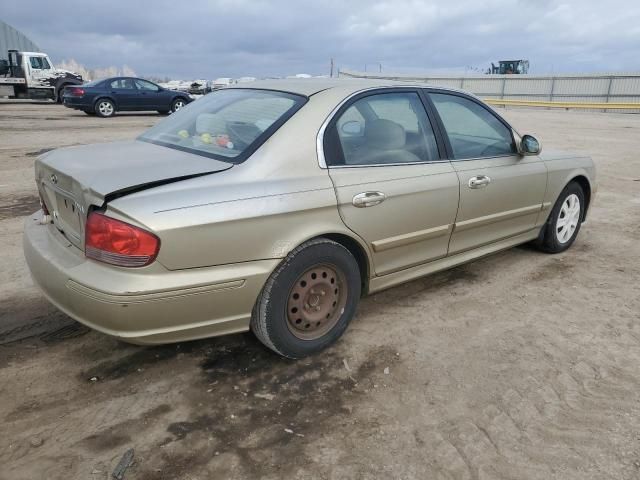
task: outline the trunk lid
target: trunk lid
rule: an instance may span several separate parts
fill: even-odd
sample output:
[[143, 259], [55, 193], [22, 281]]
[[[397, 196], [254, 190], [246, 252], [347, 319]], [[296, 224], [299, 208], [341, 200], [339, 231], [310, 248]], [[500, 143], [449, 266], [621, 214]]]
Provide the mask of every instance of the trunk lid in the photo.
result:
[[91, 206], [101, 207], [111, 199], [156, 186], [229, 169], [233, 164], [140, 141], [131, 141], [63, 148], [46, 153], [35, 161], [35, 176], [40, 195], [51, 215], [54, 224], [70, 242], [79, 248], [84, 248], [84, 226]]

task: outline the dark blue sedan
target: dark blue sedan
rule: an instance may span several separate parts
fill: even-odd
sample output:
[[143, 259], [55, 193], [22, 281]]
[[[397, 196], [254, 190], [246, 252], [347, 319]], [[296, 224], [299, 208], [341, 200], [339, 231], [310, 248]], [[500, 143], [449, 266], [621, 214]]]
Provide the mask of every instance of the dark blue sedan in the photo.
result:
[[94, 81], [80, 86], [67, 87], [63, 94], [63, 104], [67, 107], [83, 111], [91, 115], [95, 114], [101, 117], [113, 117], [117, 111], [157, 111], [162, 114], [177, 111], [192, 100], [186, 93], [165, 89], [147, 80], [129, 77], [114, 77]]

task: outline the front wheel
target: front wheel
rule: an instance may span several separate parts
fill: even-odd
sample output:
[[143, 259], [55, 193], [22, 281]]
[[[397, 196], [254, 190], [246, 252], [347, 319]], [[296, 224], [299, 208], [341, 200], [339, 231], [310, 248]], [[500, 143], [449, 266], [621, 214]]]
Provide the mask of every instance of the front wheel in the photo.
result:
[[59, 103], [63, 103], [63, 99], [64, 89], [69, 85], [62, 85], [62, 86], [58, 88], [56, 99], [56, 102]]
[[543, 228], [543, 236], [539, 244], [540, 249], [548, 253], [559, 253], [568, 249], [574, 242], [579, 232], [582, 220], [584, 218], [585, 200], [584, 192], [582, 188], [579, 184], [572, 182], [565, 187], [554, 206], [547, 222]]
[[174, 113], [184, 107], [186, 104], [185, 100], [182, 98], [176, 98], [172, 103], [171, 108], [171, 112]]
[[251, 329], [262, 343], [284, 357], [297, 359], [319, 352], [334, 343], [344, 332], [355, 313], [361, 292], [361, 279], [358, 265], [352, 254], [343, 246], [329, 239], [319, 238], [305, 243], [292, 251], [268, 279], [256, 302], [251, 321]]
[[115, 105], [111, 100], [107, 99], [100, 99], [96, 102], [95, 111], [97, 115], [104, 118], [111, 117], [115, 115]]

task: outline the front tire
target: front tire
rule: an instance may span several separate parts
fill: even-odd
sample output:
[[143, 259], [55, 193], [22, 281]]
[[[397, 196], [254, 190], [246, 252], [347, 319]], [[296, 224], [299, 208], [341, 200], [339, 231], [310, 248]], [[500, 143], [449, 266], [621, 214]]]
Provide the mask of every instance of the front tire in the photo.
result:
[[260, 341], [275, 352], [287, 358], [296, 359], [317, 353], [334, 343], [344, 332], [355, 313], [361, 292], [361, 279], [358, 265], [352, 254], [343, 246], [329, 239], [319, 238], [305, 243], [290, 252], [268, 279], [256, 302], [251, 319], [251, 329]]
[[98, 100], [95, 105], [95, 111], [98, 116], [104, 118], [113, 117], [115, 114], [115, 105], [111, 100], [103, 98]]
[[63, 103], [63, 99], [64, 89], [68, 86], [70, 85], [66, 84], [61, 86], [58, 88], [56, 99], [56, 102], [61, 104]]
[[183, 99], [185, 98], [176, 98], [172, 103], [171, 108], [171, 112], [174, 113], [184, 107], [188, 103]]
[[581, 186], [577, 183], [571, 181], [560, 194], [544, 227], [542, 233], [543, 237], [538, 243], [539, 248], [546, 253], [559, 253], [568, 249], [573, 243], [578, 235], [584, 214], [584, 210], [586, 206], [584, 192]]

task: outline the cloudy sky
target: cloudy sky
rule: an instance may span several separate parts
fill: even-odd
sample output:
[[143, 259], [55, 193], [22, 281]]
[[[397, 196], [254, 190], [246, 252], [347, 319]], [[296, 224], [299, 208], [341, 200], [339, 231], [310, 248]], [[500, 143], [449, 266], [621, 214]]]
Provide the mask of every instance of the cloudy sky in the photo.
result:
[[406, 72], [475, 68], [486, 69], [491, 61], [514, 58], [530, 59], [532, 73], [614, 71], [640, 71], [640, 0], [383, 0], [273, 0], [157, 0], [141, 2], [133, 0], [22, 0], [3, 2], [2, 19], [25, 33], [56, 61], [72, 58], [90, 68], [127, 64], [141, 75], [168, 76], [172, 78], [212, 78], [226, 76], [278, 76], [298, 73], [325, 74], [329, 72], [329, 60], [332, 56], [339, 68], [376, 70], [380, 62], [384, 72]]

